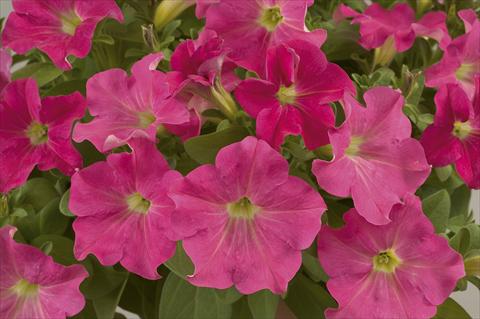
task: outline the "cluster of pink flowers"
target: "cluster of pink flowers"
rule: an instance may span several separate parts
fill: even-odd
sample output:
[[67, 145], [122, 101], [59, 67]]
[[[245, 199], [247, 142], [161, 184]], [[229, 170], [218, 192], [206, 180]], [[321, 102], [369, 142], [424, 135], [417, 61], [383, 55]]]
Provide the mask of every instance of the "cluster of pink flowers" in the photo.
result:
[[[435, 38], [444, 52], [443, 60], [426, 71], [427, 85], [437, 88], [435, 122], [425, 130], [420, 141], [412, 138], [411, 122], [403, 113], [404, 99], [399, 91], [386, 87], [371, 88], [363, 96], [365, 107], [356, 98], [356, 88], [344, 69], [328, 60], [320, 48], [326, 39], [325, 30], [307, 30], [304, 18], [312, 0], [198, 1], [197, 15], [207, 20], [199, 39], [183, 41], [172, 53], [170, 73], [156, 70], [163, 56], [157, 52], [146, 56], [131, 66], [131, 76], [121, 69], [112, 69], [93, 75], [86, 84], [86, 99], [79, 93], [41, 98], [34, 79], [10, 80], [11, 55], [0, 48], [0, 194], [23, 185], [34, 168], [44, 171], [56, 168], [71, 178], [70, 209], [74, 213], [75, 256], [79, 261], [93, 253], [103, 266], [119, 263], [129, 271], [152, 280], [160, 278], [156, 269], [174, 255], [177, 240], [181, 241], [196, 270], [186, 279], [196, 286], [222, 289], [234, 286], [244, 295], [267, 289], [281, 295], [301, 266], [302, 252], [318, 239], [318, 259], [330, 278], [327, 287], [340, 306], [326, 311], [327, 318], [430, 318], [465, 274], [461, 256], [449, 247], [445, 238], [435, 234], [431, 223], [423, 213], [419, 198], [414, 195], [430, 174], [432, 166], [453, 164], [470, 189], [480, 187], [480, 22], [471, 9], [459, 12], [467, 33], [452, 40], [447, 31], [444, 13], [429, 13], [415, 23], [414, 11], [404, 3], [387, 10], [374, 3], [363, 14], [341, 5], [336, 18], [353, 17], [352, 23], [360, 24], [361, 46], [373, 50], [392, 40], [398, 53], [410, 49], [417, 35]], [[84, 300], [77, 287], [88, 274], [80, 265], [62, 267], [37, 249], [13, 241], [14, 228], [7, 226], [0, 229], [0, 312], [10, 318], [62, 318], [76, 314], [83, 308]], [[8, 17], [2, 36], [3, 45], [22, 55], [34, 47], [46, 53], [60, 69], [72, 68], [67, 55], [83, 58], [89, 53], [96, 24], [107, 17], [122, 21], [122, 13], [113, 0], [91, 1], [13, 0], [15, 12]], [[156, 147], [158, 133], [166, 130], [185, 140], [200, 134], [204, 109], [229, 106], [230, 91], [247, 114], [256, 120], [256, 137], [251, 136], [219, 150], [214, 164], [203, 164], [184, 176], [171, 168]], [[311, 170], [320, 188], [336, 197], [351, 197], [355, 207], [344, 215], [346, 225], [337, 230], [320, 224], [327, 207], [318, 190], [300, 178], [289, 174], [289, 164], [279, 151], [287, 135], [301, 135], [309, 151], [330, 144], [334, 157], [330, 160], [314, 159]], [[82, 158], [72, 142], [90, 141], [100, 152], [108, 154], [105, 160], [83, 168]], [[332, 105], [340, 101], [346, 119], [339, 125]], [[233, 71], [239, 66], [258, 75], [242, 80]], [[87, 110], [94, 119], [79, 124]], [[127, 145], [132, 152], [110, 152]]]

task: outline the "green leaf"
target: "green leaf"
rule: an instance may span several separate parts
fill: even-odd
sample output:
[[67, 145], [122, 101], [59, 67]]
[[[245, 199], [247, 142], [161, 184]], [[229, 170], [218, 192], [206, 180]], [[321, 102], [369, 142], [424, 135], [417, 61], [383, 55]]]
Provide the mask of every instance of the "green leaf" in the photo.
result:
[[128, 273], [124, 272], [119, 272], [113, 269], [113, 267], [102, 267], [97, 260], [91, 257], [86, 260], [92, 261], [91, 269], [89, 269], [90, 276], [86, 280], [82, 282], [81, 287], [81, 291], [88, 299], [92, 300], [99, 299], [110, 294], [113, 291], [118, 289], [123, 283], [128, 275]]
[[434, 319], [471, 319], [471, 316], [455, 301], [451, 298], [448, 298], [445, 302], [437, 307], [437, 312], [435, 316], [434, 315]]
[[320, 281], [327, 282], [329, 278], [322, 268], [317, 257], [315, 257], [304, 251], [302, 254], [302, 263], [309, 276], [315, 281], [318, 282]]
[[60, 198], [55, 198], [40, 211], [37, 216], [39, 220], [39, 229], [42, 234], [63, 234], [66, 229], [68, 225], [68, 219], [60, 213], [59, 208]]
[[184, 143], [185, 150], [189, 156], [199, 163], [202, 164], [213, 163], [219, 150], [225, 146], [239, 141], [248, 136], [248, 131], [242, 127], [231, 127], [221, 131], [192, 138], [188, 140]]
[[300, 272], [290, 283], [287, 296], [285, 300], [289, 307], [297, 317], [299, 319], [311, 319], [313, 313], [319, 318], [324, 318], [324, 311], [328, 308], [333, 308], [337, 306], [335, 301], [322, 285], [313, 282]]
[[60, 212], [64, 215], [68, 217], [73, 217], [76, 215], [73, 215], [68, 206], [69, 202], [70, 193], [70, 189], [66, 191], [61, 198], [59, 206]]
[[434, 226], [437, 233], [441, 233], [445, 231], [450, 211], [450, 196], [446, 190], [441, 190], [429, 196], [422, 201], [422, 205], [424, 213], [428, 216]]
[[461, 228], [449, 241], [450, 246], [456, 250], [463, 255], [467, 252], [470, 246], [470, 235], [469, 231], [465, 228]]
[[231, 318], [232, 306], [221, 302], [213, 289], [196, 287], [172, 273], [170, 273], [167, 278], [163, 288], [160, 300], [159, 319], [214, 319]]
[[53, 64], [49, 63], [31, 63], [20, 69], [16, 71], [12, 74], [12, 79], [14, 80], [32, 77], [35, 79], [39, 87], [41, 87], [50, 82], [54, 80], [64, 72], [60, 69], [56, 68]]
[[462, 185], [454, 190], [451, 194], [451, 207], [450, 216], [452, 217], [460, 215], [468, 215], [471, 195], [471, 190], [466, 185]]
[[70, 239], [62, 236], [49, 234], [42, 234], [34, 239], [31, 244], [37, 247], [41, 247], [44, 243], [48, 242], [52, 242], [52, 250], [50, 254], [54, 259], [57, 262], [64, 265], [71, 265], [76, 263], [76, 260], [73, 254], [73, 241]]
[[159, 280], [148, 280], [132, 273], [130, 273], [127, 283], [122, 295], [119, 305], [121, 308], [133, 313], [137, 314], [142, 318], [156, 318], [158, 313], [158, 301], [164, 281], [164, 277]]
[[45, 178], [33, 178], [29, 180], [28, 179], [27, 183], [20, 188], [20, 195], [21, 199], [19, 201], [23, 203], [27, 203], [33, 205], [35, 210], [40, 210], [45, 206], [53, 199], [59, 196], [58, 192], [56, 191], [53, 183], [49, 180]]
[[85, 95], [86, 89], [86, 80], [70, 80], [72, 81], [67, 81], [57, 84], [48, 90], [45, 94], [47, 96], [65, 95], [70, 94], [76, 91], [78, 91], [84, 95]]
[[272, 293], [268, 290], [262, 290], [248, 296], [248, 303], [249, 307], [254, 319], [275, 319], [276, 314], [279, 301], [280, 297]]
[[237, 289], [233, 286], [233, 287], [226, 289], [215, 289], [215, 291], [217, 295], [221, 302], [230, 304], [235, 302], [239, 300], [243, 295], [239, 293]]
[[128, 279], [128, 272], [123, 273], [123, 279], [121, 284], [116, 288], [107, 294], [99, 298], [93, 300], [93, 304], [95, 311], [97, 315], [97, 318], [108, 319], [114, 318], [115, 314], [115, 311], [117, 307]]
[[163, 264], [178, 276], [184, 279], [188, 275], [193, 274], [194, 270], [194, 266], [190, 258], [186, 254], [180, 241], [177, 242], [175, 255]]

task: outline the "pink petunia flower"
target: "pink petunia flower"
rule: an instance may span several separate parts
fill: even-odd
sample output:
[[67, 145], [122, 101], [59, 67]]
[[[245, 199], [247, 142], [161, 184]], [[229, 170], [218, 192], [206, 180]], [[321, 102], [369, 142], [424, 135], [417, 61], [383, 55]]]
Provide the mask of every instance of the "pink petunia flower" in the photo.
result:
[[265, 142], [252, 137], [247, 137], [243, 141], [224, 147], [217, 155], [215, 165], [204, 165], [192, 171], [179, 183], [171, 189], [170, 196], [176, 204], [176, 211], [172, 218], [172, 224], [175, 231], [183, 237], [183, 246], [195, 266], [195, 272], [187, 279], [194, 285], [223, 289], [234, 285], [242, 294], [250, 294], [262, 289], [269, 289], [275, 293], [282, 293], [301, 265], [301, 250], [310, 246], [320, 228], [321, 223], [320, 218], [326, 207], [320, 195], [310, 186], [300, 178], [288, 175], [288, 162]]
[[45, 255], [41, 250], [28, 245], [15, 242], [13, 238], [16, 228], [9, 226], [5, 226], [0, 229], [0, 313], [2, 318], [17, 319], [60, 319], [73, 316], [81, 311], [85, 304], [85, 300], [79, 289], [80, 283], [89, 275], [82, 265], [64, 266], [53, 261], [52, 257]]
[[180, 103], [171, 97], [170, 89], [166, 81], [166, 75], [155, 69], [162, 58], [162, 54], [149, 54], [132, 66], [132, 76], [129, 77], [123, 69], [111, 69], [94, 75], [87, 82], [87, 97], [88, 109], [94, 118], [91, 122], [77, 125], [73, 133], [73, 139], [77, 142], [88, 140], [93, 143], [99, 151], [104, 152], [125, 144], [132, 138], [142, 136], [155, 142], [157, 130], [164, 124], [180, 124], [185, 122], [190, 118], [187, 109]]
[[206, 29], [214, 30], [225, 42], [225, 46], [231, 50], [230, 57], [241, 66], [260, 74], [264, 74], [264, 65], [267, 49], [271, 46], [275, 46], [292, 39], [302, 39], [312, 43], [318, 48], [323, 44], [326, 38], [326, 30], [319, 29], [308, 32], [304, 22], [307, 9], [314, 2], [309, 0], [290, 1], [280, 0], [248, 0], [244, 1], [232, 0], [224, 0], [217, 4], [212, 5], [206, 13]]
[[436, 306], [443, 303], [453, 290], [457, 281], [465, 275], [463, 261], [460, 255], [448, 246], [448, 240], [435, 234], [432, 224], [422, 212], [420, 199], [410, 194], [405, 197], [405, 203], [394, 205], [391, 214], [392, 222], [387, 225], [377, 226], [370, 224], [352, 209], [344, 215], [345, 226], [339, 229], [333, 229], [327, 226], [322, 227], [318, 239], [318, 254], [322, 267], [330, 277], [326, 287], [339, 304], [339, 309], [327, 309], [325, 313], [327, 318], [364, 318], [381, 319], [404, 318], [420, 319], [433, 317], [437, 310]]
[[313, 162], [312, 170], [320, 187], [333, 195], [343, 197], [351, 196], [358, 213], [364, 217], [368, 222], [379, 225], [390, 223], [389, 213], [394, 204], [400, 203], [407, 193], [414, 193], [419, 186], [426, 180], [431, 170], [427, 162], [422, 146], [417, 140], [410, 138], [411, 132], [411, 123], [402, 111], [404, 100], [400, 93], [386, 87], [377, 87], [365, 92], [364, 97], [367, 107], [363, 107], [349, 95], [345, 96], [346, 121], [338, 128], [330, 130], [329, 135], [333, 150], [334, 157], [331, 161], [317, 160]]
[[35, 166], [44, 171], [57, 168], [66, 175], [72, 175], [76, 169], [82, 166], [82, 158], [73, 146], [70, 138], [73, 122], [83, 117], [85, 110], [85, 100], [81, 94], [77, 92], [69, 95], [40, 98], [36, 82], [32, 79], [13, 81], [5, 87], [0, 98], [0, 193], [4, 193], [23, 184]]
[[294, 40], [278, 46], [270, 48], [267, 53], [266, 76], [261, 79], [251, 78], [242, 82], [235, 91], [235, 95], [240, 104], [250, 116], [256, 118], [258, 137], [265, 140], [277, 150], [283, 142], [285, 136], [291, 134], [295, 135], [302, 134], [306, 145], [310, 150], [329, 143], [327, 129], [335, 125], [335, 115], [328, 103], [337, 101], [343, 97], [345, 91], [356, 92], [353, 84], [346, 73], [337, 65], [327, 61], [325, 55], [316, 46], [302, 40]]
[[47, 54], [56, 66], [65, 70], [71, 69], [71, 65], [67, 59], [67, 55], [73, 55], [79, 58], [84, 58], [90, 51], [93, 36], [97, 23], [107, 17], [115, 19], [119, 22], [123, 22], [123, 15], [120, 9], [113, 0], [86, 1], [82, 0], [13, 0], [14, 12], [9, 15], [2, 36], [3, 44], [19, 54], [24, 54], [33, 48], [37, 48]]
[[69, 208], [77, 217], [73, 224], [75, 235], [74, 253], [77, 259], [84, 259], [90, 253], [94, 254], [103, 265], [112, 265], [119, 262], [127, 269], [148, 279], [158, 279], [157, 267], [174, 255], [175, 246], [170, 229], [170, 216], [174, 208], [174, 203], [166, 196], [169, 186], [182, 176], [178, 172], [170, 170], [166, 161], [153, 143], [145, 138], [139, 138], [128, 141], [133, 153], [121, 153], [108, 155], [106, 162], [98, 162], [78, 172], [72, 178]]
[[167, 129], [185, 139], [198, 135], [201, 127], [201, 120], [200, 113], [207, 109], [216, 107], [215, 97], [212, 94], [219, 82], [225, 90], [229, 92], [237, 85], [239, 80], [234, 71], [236, 64], [226, 57], [227, 52], [223, 47], [223, 42], [212, 30], [205, 30], [200, 33], [198, 40], [186, 40], [177, 46], [171, 57], [170, 63], [172, 71], [167, 73], [167, 79], [174, 93], [175, 97], [179, 102], [184, 104], [191, 114], [190, 120], [186, 123], [178, 125], [166, 125]]
[[449, 83], [459, 83], [467, 93], [470, 99], [472, 99], [475, 91], [474, 84], [474, 76], [480, 73], [480, 21], [473, 10], [469, 9], [459, 11], [458, 15], [464, 21], [466, 33], [454, 39], [446, 49], [440, 62], [432, 66], [425, 71], [426, 79], [426, 85], [429, 87], [434, 87], [438, 88], [443, 85]]
[[475, 76], [475, 96], [472, 104], [464, 91], [458, 84], [448, 84], [441, 87], [435, 96], [436, 111], [434, 123], [425, 130], [420, 140], [425, 150], [428, 162], [434, 166], [443, 166], [454, 163], [459, 174], [468, 186], [476, 189], [480, 188], [480, 74]]
[[8, 51], [5, 49], [0, 47], [0, 93], [6, 85], [11, 82], [11, 73], [10, 69], [12, 64], [12, 58]]
[[441, 12], [430, 12], [426, 14], [416, 23], [414, 10], [407, 4], [403, 3], [395, 4], [390, 10], [384, 9], [379, 3], [372, 3], [362, 14], [343, 4], [339, 6], [334, 14], [335, 20], [340, 20], [344, 18], [352, 18], [352, 24], [359, 24], [361, 37], [359, 42], [364, 48], [369, 50], [380, 47], [385, 44], [389, 46], [394, 46], [395, 51], [402, 52], [407, 50], [412, 47], [416, 36], [423, 36], [433, 38], [439, 42], [442, 48], [446, 47], [451, 40], [445, 23], [446, 17], [445, 13]]

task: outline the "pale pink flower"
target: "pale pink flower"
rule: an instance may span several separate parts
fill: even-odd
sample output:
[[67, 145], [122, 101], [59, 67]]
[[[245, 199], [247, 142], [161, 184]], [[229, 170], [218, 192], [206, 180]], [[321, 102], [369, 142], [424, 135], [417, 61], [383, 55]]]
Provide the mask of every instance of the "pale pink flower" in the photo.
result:
[[329, 291], [339, 304], [338, 309], [326, 309], [325, 317], [346, 319], [355, 318], [390, 319], [420, 319], [433, 317], [437, 310], [436, 306], [442, 304], [454, 289], [457, 281], [465, 275], [463, 261], [460, 255], [448, 246], [447, 238], [434, 234], [433, 225], [423, 213], [420, 200], [413, 195], [407, 195], [403, 204], [395, 204], [390, 215], [392, 220], [389, 224], [378, 226], [370, 224], [353, 209], [344, 214], [345, 226], [337, 230], [323, 225], [318, 238], [318, 255], [323, 268], [330, 278], [326, 285]]
[[9, 226], [5, 226], [0, 229], [0, 313], [2, 318], [17, 319], [64, 319], [75, 315], [81, 311], [85, 304], [85, 299], [79, 289], [80, 283], [89, 275], [82, 265], [64, 266], [53, 261], [52, 257], [46, 255], [39, 249], [28, 245], [15, 242], [13, 238], [16, 228]]
[[19, 54], [24, 54], [33, 48], [37, 48], [47, 54], [56, 66], [64, 70], [71, 69], [71, 65], [67, 58], [69, 54], [83, 59], [90, 51], [93, 36], [97, 23], [107, 17], [122, 21], [124, 16], [114, 0], [98, 0], [94, 1], [76, 0], [12, 0], [14, 11], [8, 16], [2, 36], [3, 45], [12, 49]]
[[320, 187], [333, 195], [343, 197], [351, 196], [358, 212], [372, 224], [386, 224], [390, 222], [389, 214], [392, 207], [397, 203], [401, 203], [404, 196], [409, 193], [414, 193], [417, 189], [427, 178], [431, 170], [428, 164], [421, 144], [411, 137], [411, 124], [408, 118], [402, 112], [404, 101], [400, 93], [386, 87], [379, 87], [368, 90], [364, 95], [366, 108], [361, 105], [349, 95], [345, 96], [346, 121], [338, 128], [330, 130], [329, 135], [333, 150], [334, 157], [331, 161], [317, 160], [313, 162], [312, 170]]
[[111, 69], [94, 75], [87, 82], [87, 101], [89, 112], [95, 117], [91, 122], [78, 124], [73, 133], [73, 138], [77, 143], [88, 139], [102, 153], [125, 144], [134, 137], [146, 137], [155, 143], [157, 131], [164, 124], [180, 124], [185, 122], [190, 118], [186, 107], [171, 96], [171, 91], [166, 79], [166, 75], [160, 71], [155, 70], [162, 57], [162, 54], [149, 54], [132, 66], [131, 77], [123, 69]]
[[145, 138], [139, 138], [128, 141], [133, 153], [121, 153], [108, 155], [106, 162], [98, 162], [78, 172], [72, 177], [69, 207], [73, 214], [77, 216], [73, 224], [75, 235], [74, 253], [77, 259], [84, 259], [90, 253], [96, 256], [101, 264], [109, 266], [119, 262], [128, 270], [149, 279], [158, 279], [157, 267], [170, 258], [175, 252], [175, 242], [169, 238], [173, 237], [170, 227], [170, 216], [175, 206], [166, 194], [169, 186], [181, 176], [178, 172], [170, 170], [166, 161], [153, 143]]
[[262, 289], [268, 289], [275, 293], [282, 293], [301, 265], [301, 250], [310, 246], [320, 228], [321, 223], [320, 218], [326, 207], [320, 195], [304, 181], [297, 177], [288, 175], [288, 162], [265, 142], [252, 137], [246, 137], [243, 141], [224, 147], [217, 155], [215, 165], [203, 165], [189, 173], [183, 180], [172, 188], [169, 194], [175, 203], [176, 210], [172, 217], [172, 227], [183, 239], [183, 246], [195, 266], [195, 273], [187, 278], [193, 285], [224, 289], [234, 285], [242, 294], [250, 294]]
[[8, 191], [23, 184], [35, 166], [44, 171], [56, 168], [66, 175], [72, 175], [74, 171], [82, 166], [82, 157], [73, 146], [71, 140], [71, 132], [74, 121], [84, 117], [86, 101], [79, 92], [64, 96], [53, 96], [40, 99], [38, 88], [36, 83], [32, 78], [10, 82], [4, 89], [0, 98], [0, 193]]

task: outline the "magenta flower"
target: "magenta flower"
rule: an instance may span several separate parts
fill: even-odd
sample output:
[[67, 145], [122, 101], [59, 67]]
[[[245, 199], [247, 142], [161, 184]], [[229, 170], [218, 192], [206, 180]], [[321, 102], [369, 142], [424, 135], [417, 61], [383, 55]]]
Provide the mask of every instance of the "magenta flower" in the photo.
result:
[[9, 15], [2, 36], [2, 40], [5, 46], [10, 48], [19, 54], [24, 54], [33, 48], [37, 48], [47, 54], [56, 66], [65, 70], [71, 69], [71, 64], [67, 59], [67, 55], [73, 55], [79, 58], [84, 58], [90, 51], [92, 39], [97, 23], [106, 17], [114, 18], [119, 21], [123, 21], [123, 15], [120, 9], [113, 0], [92, 1], [76, 0], [63, 1], [47, 0], [13, 0], [14, 12]]
[[310, 186], [299, 178], [288, 175], [288, 162], [265, 142], [252, 137], [247, 137], [242, 141], [225, 147], [218, 153], [215, 165], [204, 165], [190, 172], [182, 181], [172, 188], [170, 195], [176, 205], [176, 211], [172, 218], [173, 229], [184, 237], [183, 246], [195, 266], [195, 273], [187, 279], [194, 285], [223, 289], [234, 285], [242, 294], [250, 294], [262, 289], [269, 289], [275, 293], [282, 293], [301, 265], [301, 250], [310, 246], [320, 228], [320, 218], [326, 207], [320, 195]]
[[402, 111], [404, 100], [400, 93], [389, 88], [383, 87], [377, 87], [365, 92], [364, 97], [367, 107], [363, 107], [349, 95], [345, 95], [345, 107], [348, 119], [337, 129], [331, 129], [329, 135], [333, 150], [334, 158], [330, 161], [317, 160], [313, 162], [312, 170], [320, 187], [333, 195], [343, 197], [351, 196], [357, 211], [369, 222], [377, 225], [390, 223], [389, 213], [392, 207], [396, 204], [402, 202], [402, 198], [408, 193], [414, 193], [419, 186], [426, 180], [430, 172], [430, 167], [427, 163], [422, 146], [417, 140], [410, 138], [411, 132], [411, 123]]
[[439, 42], [442, 48], [446, 47], [451, 40], [445, 23], [446, 17], [445, 13], [441, 12], [430, 12], [425, 15], [416, 23], [414, 10], [407, 4], [403, 3], [395, 4], [390, 10], [384, 9], [379, 3], [372, 3], [363, 13], [359, 13], [343, 4], [339, 6], [334, 14], [334, 19], [339, 20], [345, 18], [352, 18], [352, 24], [359, 24], [361, 37], [359, 43], [367, 50], [378, 48], [388, 42], [388, 45], [394, 45], [396, 51], [401, 52], [405, 51], [412, 47], [416, 36], [423, 36], [433, 38]]
[[472, 9], [459, 11], [460, 18], [464, 21], [466, 33], [454, 39], [446, 49], [440, 62], [432, 66], [425, 71], [426, 79], [426, 85], [430, 87], [434, 87], [438, 88], [443, 85], [449, 83], [457, 83], [461, 85], [472, 100], [475, 91], [474, 84], [474, 76], [480, 73], [480, 21]]
[[235, 0], [223, 0], [218, 4], [212, 5], [207, 12], [206, 19], [206, 29], [214, 30], [225, 42], [225, 46], [231, 50], [230, 57], [241, 66], [260, 74], [264, 74], [264, 63], [267, 49], [271, 46], [275, 46], [292, 39], [302, 39], [312, 43], [318, 48], [322, 45], [326, 38], [326, 30], [319, 29], [309, 32], [306, 27], [304, 22], [307, 9], [314, 2], [309, 0], [288, 1], [276, 0], [241, 1]]
[[53, 261], [52, 257], [45, 255], [41, 250], [28, 245], [15, 242], [13, 238], [16, 228], [9, 226], [5, 226], [0, 229], [0, 262], [1, 266], [0, 279], [0, 313], [3, 318], [16, 319], [64, 319], [80, 312], [85, 304], [85, 300], [79, 289], [79, 285], [88, 275], [83, 266], [79, 265], [64, 266]]
[[256, 119], [256, 128], [258, 137], [265, 140], [277, 150], [284, 141], [285, 136], [302, 134], [307, 147], [313, 149], [329, 143], [327, 129], [335, 125], [335, 115], [328, 103], [336, 101], [343, 97], [345, 91], [355, 92], [355, 88], [348, 76], [338, 65], [328, 62], [324, 54], [316, 46], [301, 40], [295, 40], [269, 49], [267, 54], [266, 75], [263, 79], [250, 78], [242, 82], [235, 91], [236, 98], [248, 114]]
[[75, 235], [74, 253], [77, 259], [82, 260], [90, 253], [94, 254], [102, 265], [112, 265], [119, 262], [128, 270], [149, 279], [158, 279], [157, 267], [170, 258], [175, 252], [175, 242], [170, 239], [173, 235], [170, 230], [170, 217], [175, 205], [166, 195], [169, 185], [182, 176], [169, 168], [168, 164], [152, 142], [143, 138], [128, 141], [133, 153], [121, 153], [108, 155], [106, 162], [98, 162], [78, 172], [72, 178], [69, 208], [77, 217], [73, 224]]
[[8, 51], [5, 49], [0, 47], [0, 93], [6, 85], [11, 82], [11, 74], [10, 70], [12, 63], [12, 58]]
[[82, 158], [73, 146], [70, 139], [73, 122], [83, 117], [85, 110], [85, 100], [81, 94], [77, 92], [66, 96], [53, 96], [40, 99], [37, 85], [33, 79], [26, 79], [12, 82], [5, 87], [0, 98], [0, 193], [4, 193], [23, 184], [35, 166], [44, 171], [56, 168], [66, 175], [72, 175], [76, 169], [82, 166]]
[[200, 115], [204, 110], [215, 107], [215, 102], [212, 92], [218, 80], [227, 91], [231, 91], [237, 85], [239, 80], [234, 71], [237, 65], [225, 56], [227, 53], [223, 47], [223, 42], [212, 30], [205, 30], [200, 33], [198, 40], [186, 40], [177, 46], [171, 57], [171, 72], [167, 73], [167, 80], [171, 87], [178, 102], [184, 104], [190, 112], [190, 120], [186, 123], [178, 125], [166, 125], [167, 129], [185, 139], [199, 135], [201, 126], [201, 119]]
[[380, 319], [403, 318], [421, 319], [434, 317], [436, 310], [436, 306], [443, 303], [455, 287], [457, 281], [465, 275], [463, 261], [460, 255], [448, 246], [448, 240], [435, 234], [432, 224], [422, 212], [420, 200], [412, 194], [405, 197], [405, 203], [394, 205], [391, 214], [392, 222], [386, 225], [376, 226], [369, 223], [352, 209], [344, 215], [345, 226], [340, 229], [333, 229], [327, 226], [322, 227], [318, 239], [318, 254], [322, 267], [330, 277], [326, 287], [339, 304], [339, 309], [327, 309], [325, 313], [327, 318], [365, 318]]
[[454, 163], [459, 174], [465, 182], [471, 188], [480, 188], [480, 74], [475, 76], [475, 97], [472, 104], [466, 94], [458, 84], [448, 84], [441, 87], [435, 96], [436, 111], [434, 123], [425, 130], [420, 141], [424, 147], [428, 162], [434, 166], [443, 166]]
[[175, 99], [170, 98], [170, 89], [167, 83], [165, 74], [155, 69], [162, 58], [162, 54], [149, 54], [132, 66], [132, 76], [129, 77], [123, 69], [111, 69], [94, 75], [87, 81], [87, 98], [89, 113], [95, 117], [91, 122], [77, 125], [73, 133], [73, 139], [77, 142], [88, 140], [93, 143], [99, 151], [104, 152], [125, 144], [132, 138], [143, 136], [155, 142], [157, 130], [164, 124], [180, 124], [185, 122], [190, 118], [187, 109]]

